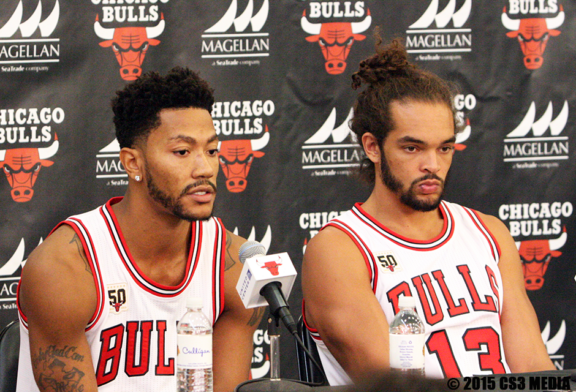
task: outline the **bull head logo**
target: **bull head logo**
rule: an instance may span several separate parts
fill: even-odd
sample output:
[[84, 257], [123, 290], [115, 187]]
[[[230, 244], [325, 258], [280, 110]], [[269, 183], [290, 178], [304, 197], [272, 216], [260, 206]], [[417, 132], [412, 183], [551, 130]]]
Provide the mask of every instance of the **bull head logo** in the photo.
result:
[[268, 128], [266, 125], [265, 133], [260, 139], [252, 140], [235, 140], [223, 141], [220, 145], [219, 162], [226, 179], [226, 185], [228, 190], [233, 193], [243, 192], [246, 188], [247, 184], [247, 177], [254, 158], [262, 158], [266, 153], [259, 151], [268, 144], [270, 136], [269, 137]]
[[5, 150], [0, 150], [0, 168], [3, 168], [5, 174], [12, 189], [10, 194], [15, 202], [26, 202], [30, 201], [34, 193], [33, 187], [35, 183], [42, 166], [49, 167], [54, 163], [48, 159], [54, 156], [58, 150], [59, 144], [57, 135], [55, 135], [55, 139], [51, 146], [44, 148], [20, 148]]
[[120, 74], [122, 78], [127, 81], [132, 81], [137, 79], [142, 73], [142, 65], [149, 46], [157, 46], [161, 41], [154, 39], [163, 33], [165, 26], [164, 17], [162, 13], [160, 22], [155, 27], [134, 27], [106, 28], [102, 27], [97, 16], [94, 26], [95, 33], [100, 38], [106, 40], [99, 44], [105, 48], [112, 47], [115, 55], [120, 66]]
[[270, 262], [265, 262], [265, 265], [261, 267], [267, 269], [273, 276], [277, 276], [279, 275], [279, 271], [278, 267], [282, 265], [283, 264], [279, 264], [275, 261], [268, 261]]
[[522, 263], [523, 272], [525, 281], [525, 286], [527, 290], [538, 290], [543, 286], [545, 273], [552, 258], [556, 258], [562, 255], [562, 252], [558, 251], [565, 243], [567, 238], [567, 234], [565, 230], [558, 239], [542, 240], [529, 240], [516, 243], [519, 248], [519, 252]]
[[562, 5], [560, 11], [556, 17], [550, 18], [531, 18], [515, 20], [508, 18], [505, 6], [501, 17], [503, 25], [509, 30], [507, 36], [511, 38], [517, 38], [524, 56], [524, 64], [527, 69], [532, 70], [540, 68], [543, 62], [543, 54], [545, 50], [547, 42], [550, 36], [557, 36], [562, 32], [555, 30], [563, 24], [565, 17]]
[[365, 39], [365, 35], [360, 34], [368, 29], [371, 24], [371, 17], [369, 9], [366, 17], [363, 21], [354, 23], [348, 22], [316, 23], [312, 23], [307, 19], [305, 10], [301, 19], [301, 27], [307, 33], [311, 35], [305, 39], [310, 42], [318, 42], [323, 54], [325, 61], [325, 68], [328, 73], [334, 75], [343, 73], [346, 67], [346, 60], [352, 46], [355, 41], [361, 41]]

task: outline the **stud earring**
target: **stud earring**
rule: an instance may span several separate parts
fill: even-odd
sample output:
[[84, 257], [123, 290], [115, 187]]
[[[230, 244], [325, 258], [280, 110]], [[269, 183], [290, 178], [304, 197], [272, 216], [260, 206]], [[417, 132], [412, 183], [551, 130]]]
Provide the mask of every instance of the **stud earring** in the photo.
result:
[[140, 177], [141, 176], [137, 175], [136, 174], [135, 179], [137, 182], [140, 182]]

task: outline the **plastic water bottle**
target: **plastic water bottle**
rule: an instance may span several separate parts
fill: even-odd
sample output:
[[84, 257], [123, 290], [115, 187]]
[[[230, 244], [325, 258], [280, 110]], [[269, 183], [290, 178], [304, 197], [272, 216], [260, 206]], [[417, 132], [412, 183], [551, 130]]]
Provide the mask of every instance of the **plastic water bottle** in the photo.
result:
[[399, 306], [400, 310], [396, 315], [389, 328], [390, 362], [390, 367], [392, 371], [398, 371], [425, 376], [424, 366], [424, 346], [425, 342], [424, 325], [417, 313], [415, 308], [416, 302], [414, 297], [404, 297], [399, 298]]
[[210, 322], [202, 312], [203, 302], [201, 298], [189, 298], [186, 303], [187, 311], [178, 323], [178, 328], [177, 343], [178, 347], [177, 362], [177, 392], [213, 392], [212, 345], [212, 327]]

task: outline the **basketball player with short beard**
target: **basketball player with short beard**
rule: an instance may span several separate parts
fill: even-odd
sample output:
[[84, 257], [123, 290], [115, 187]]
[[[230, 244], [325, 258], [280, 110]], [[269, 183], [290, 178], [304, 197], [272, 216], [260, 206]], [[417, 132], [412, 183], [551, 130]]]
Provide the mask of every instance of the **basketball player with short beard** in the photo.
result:
[[221, 220], [212, 216], [218, 169], [218, 140], [210, 113], [214, 100], [211, 88], [190, 69], [176, 67], [164, 77], [154, 72], [148, 73], [118, 92], [112, 103], [121, 162], [129, 179], [125, 196], [114, 198], [95, 210], [68, 218], [54, 229], [50, 235], [29, 257], [20, 281], [18, 299], [21, 333], [20, 363], [17, 388], [19, 392], [48, 391], [176, 391], [177, 322], [186, 311], [186, 300], [191, 297], [202, 297], [204, 313], [213, 324], [213, 374], [215, 391], [232, 391], [239, 383], [248, 380], [253, 352], [252, 339], [263, 310], [246, 310], [235, 289], [242, 267], [238, 260], [238, 249], [245, 240], [225, 230]]
[[496, 218], [441, 199], [454, 152], [456, 128], [451, 87], [435, 75], [420, 69], [408, 61], [406, 50], [397, 39], [384, 48], [379, 41], [376, 54], [361, 62], [359, 70], [353, 75], [353, 88], [365, 86], [357, 97], [351, 127], [361, 144], [366, 155], [360, 169], [360, 176], [374, 187], [365, 203], [357, 203], [351, 210], [328, 223], [308, 244], [303, 263], [302, 277], [305, 321], [317, 345], [324, 369], [331, 385], [349, 384], [389, 369], [389, 325], [398, 311], [398, 299], [402, 296], [416, 297], [417, 310], [425, 325], [425, 372], [428, 377], [460, 377], [474, 375], [554, 369], [542, 340], [536, 315], [525, 291], [520, 259], [515, 244], [506, 227]]

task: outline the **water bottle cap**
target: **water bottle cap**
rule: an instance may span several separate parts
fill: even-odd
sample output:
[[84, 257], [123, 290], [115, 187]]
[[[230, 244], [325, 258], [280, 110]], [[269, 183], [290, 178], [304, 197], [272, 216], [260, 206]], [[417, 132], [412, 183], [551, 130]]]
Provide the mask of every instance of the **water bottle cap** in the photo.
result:
[[416, 299], [413, 297], [403, 296], [399, 298], [399, 309], [407, 307], [414, 308], [416, 305]]
[[186, 303], [186, 307], [189, 308], [202, 308], [203, 306], [203, 302], [202, 298], [196, 297], [191, 297], [187, 299]]

